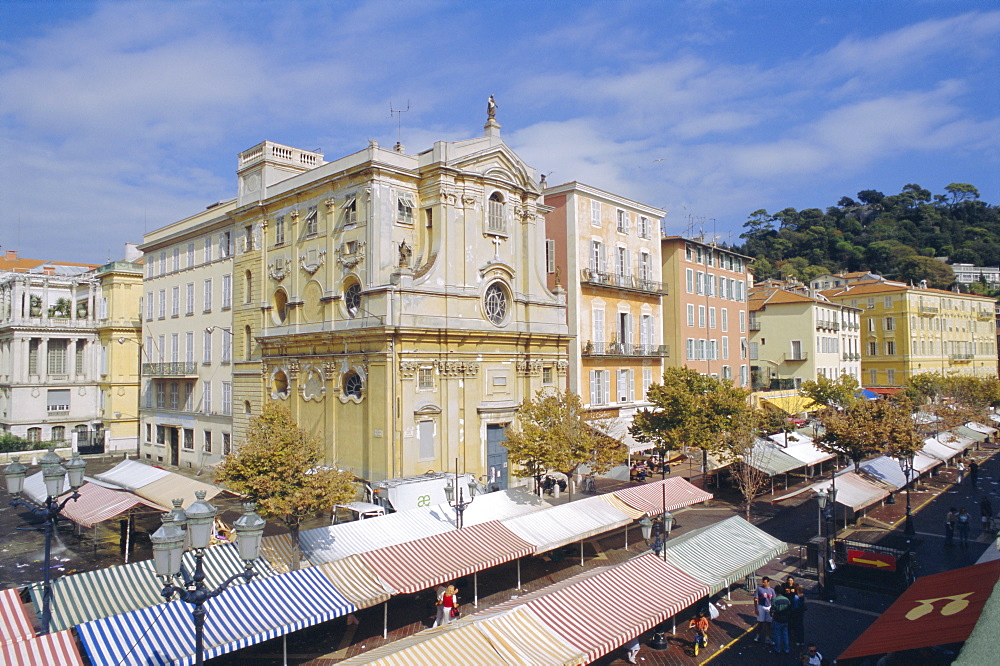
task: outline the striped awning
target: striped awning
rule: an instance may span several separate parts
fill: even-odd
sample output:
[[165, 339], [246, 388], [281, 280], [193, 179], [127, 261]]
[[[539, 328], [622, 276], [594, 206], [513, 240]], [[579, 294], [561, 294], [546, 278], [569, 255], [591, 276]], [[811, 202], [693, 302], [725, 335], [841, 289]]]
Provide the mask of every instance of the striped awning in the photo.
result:
[[[680, 477], [672, 477], [660, 481], [639, 485], [616, 491], [612, 494], [622, 501], [647, 515], [658, 515], [664, 512], [664, 502], [666, 511], [673, 511], [680, 508], [712, 499], [713, 495], [697, 487]], [[666, 491], [665, 500], [663, 492], [664, 487]]]
[[[162, 584], [155, 574], [152, 559], [60, 577], [52, 581], [51, 626], [53, 631], [67, 629], [86, 621], [105, 618], [129, 611], [161, 604], [163, 600], [160, 594]], [[205, 549], [203, 563], [207, 584], [214, 588], [234, 574], [243, 571], [244, 567], [235, 544], [224, 544]], [[40, 614], [43, 604], [41, 584], [37, 583], [29, 587], [33, 603]], [[258, 576], [272, 576], [276, 572], [263, 557], [256, 562]], [[193, 574], [195, 565], [193, 553], [184, 554], [183, 563], [188, 572]], [[234, 585], [244, 583], [238, 578]]]
[[381, 666], [423, 666], [427, 664], [502, 664], [525, 666], [544, 664], [548, 666], [573, 665], [586, 663], [582, 653], [548, 628], [534, 612], [524, 605], [501, 613], [486, 612], [460, 619], [440, 627], [426, 630], [363, 653], [340, 663], [350, 666], [365, 664]]
[[725, 588], [757, 570], [773, 558], [787, 552], [787, 544], [769, 535], [740, 517], [734, 516], [715, 524], [695, 530], [675, 539], [666, 541], [665, 559], [674, 566], [709, 587], [709, 593], [714, 593]]
[[620, 565], [591, 570], [499, 605], [491, 610], [497, 612], [526, 605], [554, 632], [584, 653], [585, 663], [593, 661], [693, 604], [709, 593], [707, 586], [651, 553], [631, 559]]
[[376, 573], [364, 561], [359, 555], [353, 555], [333, 562], [321, 564], [316, 567], [321, 573], [327, 577], [338, 591], [353, 604], [359, 608], [366, 608], [388, 600], [391, 595], [391, 590], [386, 587]]
[[560, 505], [541, 511], [501, 521], [504, 526], [519, 537], [535, 546], [534, 553], [539, 554], [629, 524], [634, 520], [632, 515], [619, 510], [599, 497], [594, 496]]
[[[270, 577], [231, 588], [205, 603], [206, 619], [204, 635], [205, 655], [208, 659], [338, 617], [356, 610], [318, 570], [313, 568]], [[86, 652], [95, 666], [142, 666], [171, 663], [183, 666], [194, 662], [194, 633], [191, 606], [180, 600], [82, 624], [76, 628]]]
[[597, 496], [601, 500], [606, 502], [619, 511], [628, 515], [633, 519], [639, 519], [646, 515], [644, 512], [628, 504], [612, 493], [605, 493]]
[[12, 666], [83, 666], [84, 662], [79, 652], [72, 632], [68, 630], [12, 642], [0, 643], [0, 664]]
[[[835, 480], [837, 493], [836, 498], [837, 503], [850, 508], [854, 511], [859, 511], [887, 497], [890, 493], [887, 489], [874, 485], [853, 472], [846, 472], [836, 476]], [[827, 480], [813, 485], [814, 490], [828, 490], [832, 485], [831, 481]]]
[[300, 532], [299, 539], [303, 554], [314, 564], [320, 564], [376, 549], [392, 546], [438, 534], [454, 531], [454, 525], [441, 520], [434, 514], [421, 511], [405, 511], [363, 520], [307, 530]]
[[275, 570], [280, 573], [286, 573], [294, 569], [295, 560], [299, 560], [299, 568], [310, 567], [311, 563], [307, 560], [300, 559], [300, 555], [293, 543], [291, 535], [286, 533], [277, 535], [263, 537], [261, 541], [261, 555], [268, 560]]
[[822, 406], [817, 403], [811, 398], [796, 394], [790, 395], [776, 396], [761, 398], [760, 402], [774, 407], [784, 412], [792, 415], [803, 412], [817, 409]]
[[220, 493], [222, 489], [212, 485], [174, 473], [167, 475], [133, 491], [139, 496], [169, 510], [172, 509], [172, 499], [177, 498], [183, 499], [182, 507], [187, 508], [196, 500], [195, 492], [200, 491], [206, 491], [206, 500], [210, 500]]
[[28, 639], [34, 637], [34, 632], [30, 618], [22, 600], [18, 589], [5, 589], [0, 592], [0, 643]]
[[805, 463], [787, 454], [780, 448], [768, 440], [757, 438], [750, 453], [743, 461], [747, 465], [759, 470], [770, 477], [785, 473], [803, 467]]
[[95, 479], [129, 490], [134, 490], [143, 487], [156, 480], [172, 474], [167, 470], [163, 469], [132, 460], [124, 460], [111, 469], [103, 473], [95, 475]]
[[[535, 545], [521, 539], [499, 522], [495, 521], [448, 532], [360, 554], [362, 558], [395, 593], [412, 593], [531, 554], [535, 551]], [[379, 519], [371, 519], [363, 522], [374, 522]]]

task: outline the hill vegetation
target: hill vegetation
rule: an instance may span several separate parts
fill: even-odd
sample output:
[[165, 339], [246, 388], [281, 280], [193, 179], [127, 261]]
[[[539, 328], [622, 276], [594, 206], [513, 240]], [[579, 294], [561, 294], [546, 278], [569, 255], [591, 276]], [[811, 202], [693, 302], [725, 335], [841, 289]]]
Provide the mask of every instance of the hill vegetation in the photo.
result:
[[[793, 277], [805, 281], [828, 272], [870, 271], [892, 279], [916, 283], [926, 278], [930, 286], [947, 290], [955, 280], [949, 263], [965, 263], [980, 266], [1000, 266], [1000, 207], [981, 201], [977, 187], [964, 183], [951, 183], [942, 194], [934, 194], [916, 184], [907, 184], [899, 194], [888, 196], [876, 190], [865, 190], [858, 193], [856, 199], [846, 196], [825, 210], [788, 208], [772, 214], [763, 209], [755, 211], [744, 225], [743, 245], [734, 249], [756, 259], [753, 272], [756, 280]], [[974, 283], [973, 292], [990, 293], [985, 283]]]

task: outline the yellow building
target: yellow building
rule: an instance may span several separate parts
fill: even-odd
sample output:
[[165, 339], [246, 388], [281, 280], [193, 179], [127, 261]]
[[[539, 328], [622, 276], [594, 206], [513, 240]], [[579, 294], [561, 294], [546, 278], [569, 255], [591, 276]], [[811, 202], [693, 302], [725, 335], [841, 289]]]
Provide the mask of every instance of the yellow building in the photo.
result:
[[862, 384], [867, 387], [891, 389], [904, 386], [913, 375], [928, 372], [980, 376], [997, 376], [997, 356], [995, 314], [996, 302], [994, 298], [921, 287], [917, 288], [898, 282], [878, 281], [850, 284], [822, 293], [832, 301], [861, 309]]
[[98, 316], [96, 326], [101, 353], [98, 388], [101, 396], [99, 400], [100, 416], [105, 428], [105, 444], [108, 450], [138, 450], [139, 408], [139, 338], [141, 334], [140, 314], [142, 295], [143, 270], [141, 264], [130, 261], [114, 261], [99, 267], [94, 273], [99, 286]]
[[502, 142], [498, 122], [488, 119], [483, 137], [457, 142], [439, 142], [419, 154], [407, 154], [401, 144], [389, 151], [372, 142], [368, 148], [326, 164], [319, 154], [265, 142], [239, 155], [239, 196], [231, 218], [235, 235], [233, 400], [236, 441], [267, 399], [287, 405], [300, 425], [323, 439], [326, 461], [372, 481], [458, 467], [501, 489], [509, 482], [503, 429], [513, 420], [519, 403], [544, 386], [565, 386], [568, 365], [565, 297], [546, 288], [544, 210], [533, 171]]

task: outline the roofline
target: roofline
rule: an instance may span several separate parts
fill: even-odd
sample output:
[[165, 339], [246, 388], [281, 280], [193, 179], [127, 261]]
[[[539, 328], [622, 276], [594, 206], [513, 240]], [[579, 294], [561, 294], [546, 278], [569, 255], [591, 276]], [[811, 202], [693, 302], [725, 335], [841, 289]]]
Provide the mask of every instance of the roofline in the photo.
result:
[[638, 209], [652, 216], [656, 216], [662, 219], [667, 215], [667, 211], [623, 197], [577, 181], [571, 181], [560, 185], [545, 188], [542, 193], [546, 196], [552, 196], [577, 192], [593, 197], [602, 199], [620, 205]]

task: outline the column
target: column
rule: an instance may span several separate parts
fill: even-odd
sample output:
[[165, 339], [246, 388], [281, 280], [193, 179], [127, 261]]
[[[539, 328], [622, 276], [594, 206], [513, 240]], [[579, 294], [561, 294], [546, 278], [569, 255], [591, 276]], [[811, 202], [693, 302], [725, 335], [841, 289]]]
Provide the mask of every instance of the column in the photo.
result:
[[45, 276], [43, 279], [43, 283], [40, 318], [44, 321], [48, 319], [49, 295], [49, 279]]
[[76, 339], [69, 339], [66, 352], [67, 356], [66, 362], [67, 364], [67, 375], [74, 381], [78, 380], [76, 373], [76, 351], [78, 340]]
[[96, 292], [94, 288], [94, 283], [90, 282], [88, 285], [88, 302], [89, 300], [88, 321], [91, 322], [96, 321]]
[[27, 383], [29, 375], [28, 370], [29, 364], [30, 342], [30, 338], [21, 338], [18, 342], [20, 349], [20, 358], [15, 372], [14, 383], [22, 384]]
[[[47, 379], [48, 342], [49, 342], [48, 338], [41, 338], [38, 350], [38, 374], [41, 383], [46, 383]], [[43, 313], [44, 311], [44, 305], [45, 301], [43, 301]]]

